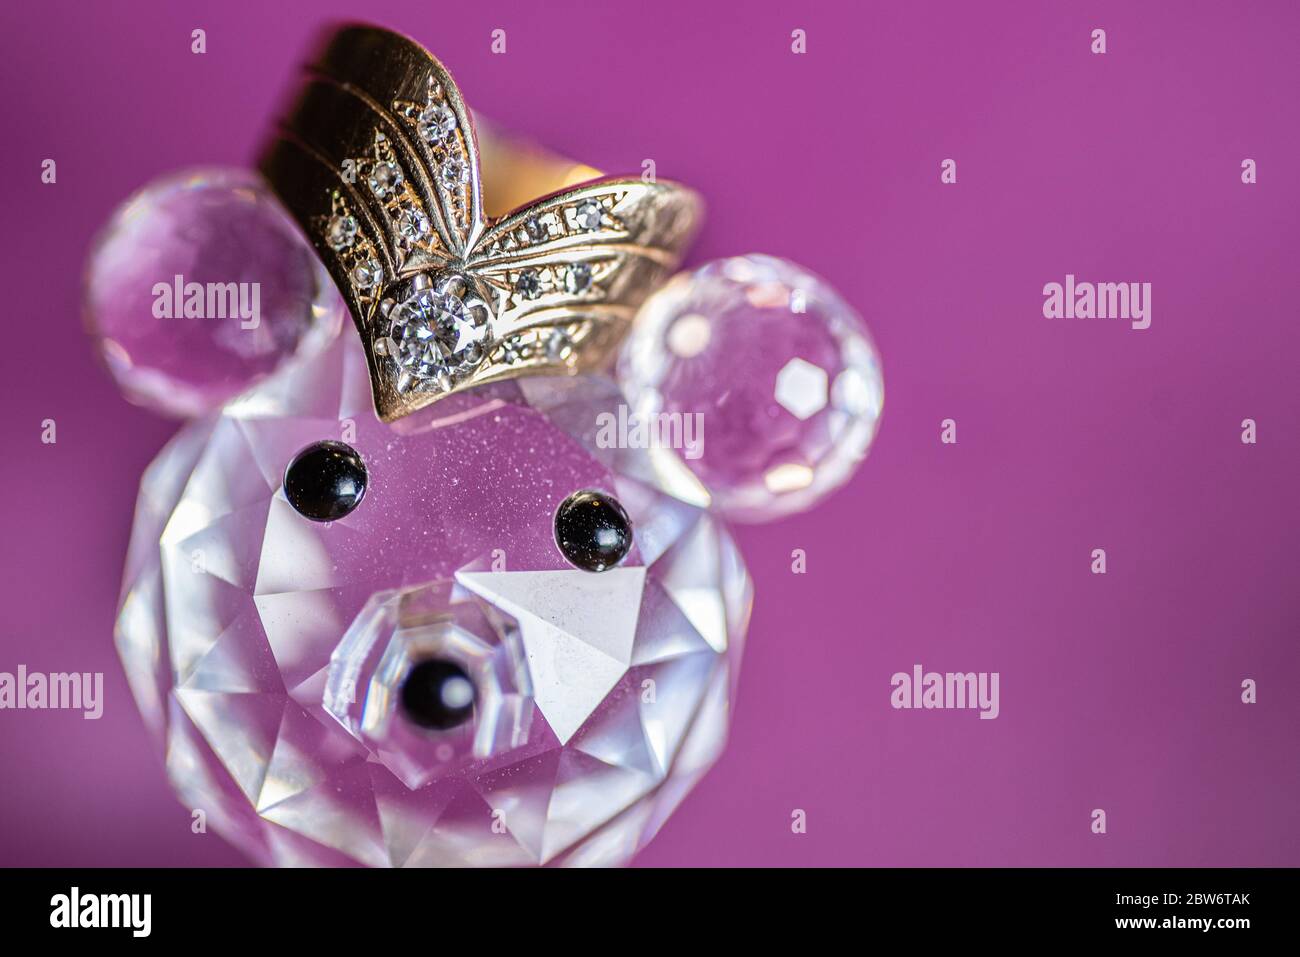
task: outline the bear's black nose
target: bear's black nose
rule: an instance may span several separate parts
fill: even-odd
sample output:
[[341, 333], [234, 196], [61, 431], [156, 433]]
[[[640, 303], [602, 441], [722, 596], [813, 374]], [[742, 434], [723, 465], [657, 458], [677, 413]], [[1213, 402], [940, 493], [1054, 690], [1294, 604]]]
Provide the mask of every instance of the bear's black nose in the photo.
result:
[[287, 499], [294, 509], [307, 518], [319, 522], [329, 522], [345, 517], [360, 504], [367, 488], [367, 471], [360, 455], [347, 444], [335, 441], [321, 441], [307, 447], [298, 453], [286, 468], [283, 485]]
[[476, 689], [466, 672], [457, 664], [442, 659], [431, 659], [416, 663], [409, 671], [401, 687], [401, 705], [410, 720], [421, 727], [437, 730], [448, 730], [462, 724], [473, 715]]

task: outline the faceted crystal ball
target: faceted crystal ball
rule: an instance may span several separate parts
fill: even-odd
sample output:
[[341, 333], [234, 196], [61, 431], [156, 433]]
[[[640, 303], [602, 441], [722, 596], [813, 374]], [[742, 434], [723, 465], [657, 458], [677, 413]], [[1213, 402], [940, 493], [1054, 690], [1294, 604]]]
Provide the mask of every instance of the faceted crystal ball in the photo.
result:
[[695, 416], [697, 441], [680, 458], [711, 491], [717, 510], [738, 521], [765, 521], [807, 509], [849, 479], [865, 455], [875, 433], [883, 402], [883, 382], [879, 360], [861, 317], [826, 282], [784, 260], [761, 254], [716, 261], [673, 279], [642, 306], [619, 362], [619, 377], [647, 436], [688, 434], [677, 424]]
[[[344, 335], [312, 362], [292, 363], [220, 410], [185, 427], [150, 466], [142, 480], [115, 637], [130, 683], [185, 807], [203, 810], [211, 826], [261, 862], [289, 865], [604, 865], [625, 862], [645, 844], [721, 750], [750, 603], [750, 579], [731, 540], [707, 510], [708, 494], [674, 457], [653, 450], [602, 448], [598, 420], [624, 402], [613, 383], [601, 378], [528, 378], [467, 390], [387, 426], [373, 412], [364, 355], [355, 336]], [[556, 518], [565, 501], [589, 502], [588, 492], [603, 497], [592, 515]]]
[[256, 175], [242, 170], [193, 170], [157, 180], [123, 203], [100, 236], [90, 258], [85, 286], [86, 322], [107, 367], [129, 399], [166, 414], [189, 417], [206, 412], [276, 369], [289, 357], [318, 351], [341, 327], [346, 309], [318, 259]]

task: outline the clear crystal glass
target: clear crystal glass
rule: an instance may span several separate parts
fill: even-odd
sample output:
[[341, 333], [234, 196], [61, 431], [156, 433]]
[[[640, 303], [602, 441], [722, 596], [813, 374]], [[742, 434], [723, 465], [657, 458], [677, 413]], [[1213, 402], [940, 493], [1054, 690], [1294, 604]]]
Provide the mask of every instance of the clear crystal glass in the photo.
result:
[[787, 261], [758, 254], [716, 261], [676, 277], [644, 303], [621, 355], [618, 377], [640, 415], [699, 416], [702, 437], [696, 457], [682, 460], [711, 491], [717, 509], [737, 521], [765, 521], [806, 510], [849, 479], [863, 458], [875, 434], [885, 397], [880, 362], [861, 317], [827, 282]]
[[122, 204], [98, 238], [88, 263], [85, 286], [85, 320], [106, 366], [128, 398], [166, 414], [189, 417], [209, 411], [296, 356], [314, 354], [343, 327], [346, 308], [316, 255], [257, 175], [238, 169], [199, 169], [157, 179]]
[[[389, 426], [374, 417], [364, 356], [355, 336], [341, 336], [317, 361], [293, 365], [176, 435], [142, 479], [115, 634], [130, 684], [183, 802], [206, 811], [209, 825], [261, 862], [285, 865], [605, 865], [625, 862], [650, 838], [722, 748], [751, 595], [747, 572], [729, 536], [706, 510], [708, 494], [671, 454], [596, 446], [597, 416], [624, 401], [611, 382], [597, 378], [525, 378], [458, 393]], [[303, 446], [325, 439], [346, 441], [362, 455], [370, 479], [362, 505], [336, 523], [316, 524], [295, 512], [280, 487], [285, 466]], [[595, 575], [567, 565], [554, 541], [554, 509], [574, 490], [591, 488], [615, 494], [634, 521], [635, 546], [620, 566]], [[472, 724], [446, 732], [417, 731], [398, 713], [394, 690], [407, 663], [429, 652], [455, 659], [480, 690]]]

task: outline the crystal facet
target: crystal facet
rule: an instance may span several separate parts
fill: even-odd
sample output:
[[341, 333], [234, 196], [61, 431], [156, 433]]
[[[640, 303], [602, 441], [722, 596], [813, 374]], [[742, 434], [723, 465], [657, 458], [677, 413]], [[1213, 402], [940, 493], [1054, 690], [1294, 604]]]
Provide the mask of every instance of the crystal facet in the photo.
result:
[[[259, 861], [284, 865], [426, 866], [624, 863], [644, 845], [720, 751], [751, 597], [745, 568], [725, 531], [699, 506], [709, 498], [689, 472], [653, 458], [653, 450], [602, 448], [594, 440], [598, 416], [625, 401], [607, 379], [536, 377], [479, 386], [388, 426], [373, 416], [365, 356], [355, 338], [344, 336], [312, 364], [292, 364], [221, 411], [184, 427], [147, 470], [141, 488], [115, 636], [131, 686], [185, 806], [206, 809], [208, 824]], [[329, 525], [306, 520], [286, 502], [280, 481], [286, 465], [304, 445], [338, 435], [343, 421], [370, 474], [365, 500], [358, 509]], [[630, 517], [634, 542], [620, 565], [597, 574], [571, 567], [556, 546], [555, 510], [570, 493], [587, 488], [615, 496]], [[414, 722], [402, 704], [405, 681], [424, 661], [448, 661], [473, 685], [473, 713], [461, 722]], [[467, 691], [450, 676], [436, 683], [448, 709], [464, 708]]]
[[342, 329], [346, 308], [315, 253], [257, 176], [241, 170], [207, 169], [170, 175], [148, 185], [119, 208], [97, 241], [89, 261], [85, 289], [85, 319], [106, 367], [129, 399], [166, 414], [190, 417], [208, 412], [294, 357], [313, 354]]
[[880, 362], [861, 318], [826, 282], [790, 263], [768, 256], [752, 255], [713, 262], [671, 281], [644, 303], [618, 363], [621, 382], [642, 415], [701, 413], [705, 429], [701, 456], [683, 461], [711, 491], [718, 508], [736, 521], [764, 521], [808, 508], [849, 479], [864, 456], [874, 436], [884, 400]]

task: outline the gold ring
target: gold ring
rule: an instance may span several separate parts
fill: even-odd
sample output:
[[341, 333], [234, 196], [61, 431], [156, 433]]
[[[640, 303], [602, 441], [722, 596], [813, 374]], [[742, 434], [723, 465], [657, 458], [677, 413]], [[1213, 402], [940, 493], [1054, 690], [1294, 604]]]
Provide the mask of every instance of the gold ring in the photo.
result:
[[349, 25], [334, 32], [307, 70], [304, 87], [261, 158], [260, 170], [320, 254], [352, 314], [366, 351], [376, 412], [388, 422], [471, 385], [528, 374], [572, 373], [600, 367], [622, 338], [638, 305], [676, 268], [702, 214], [697, 194], [677, 184], [639, 177], [603, 178], [598, 170], [510, 141], [484, 128], [481, 140], [459, 90], [444, 66], [419, 44], [392, 31]]

